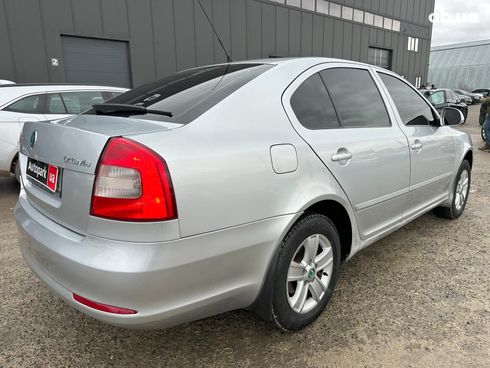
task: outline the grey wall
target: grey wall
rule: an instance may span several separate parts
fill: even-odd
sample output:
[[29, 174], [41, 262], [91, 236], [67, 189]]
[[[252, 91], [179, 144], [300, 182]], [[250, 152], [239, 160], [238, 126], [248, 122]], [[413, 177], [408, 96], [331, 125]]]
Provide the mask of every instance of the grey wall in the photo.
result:
[[[195, 0], [0, 0], [0, 79], [12, 79], [18, 82], [65, 82], [60, 35], [68, 35], [128, 41], [133, 82], [136, 86], [181, 69], [193, 66], [226, 61], [226, 59], [201, 10]], [[393, 50], [393, 70], [414, 82], [417, 75], [425, 81], [427, 76], [431, 27], [427, 17], [433, 10], [435, 0], [340, 0], [336, 2], [401, 20], [401, 33], [388, 31], [362, 24], [339, 19], [264, 0], [201, 0], [226, 45], [235, 60], [249, 59], [272, 56], [331, 56], [367, 62], [369, 45]], [[407, 52], [407, 39], [408, 35], [420, 38], [419, 53]], [[51, 66], [50, 58], [57, 58], [61, 61], [58, 67]]]

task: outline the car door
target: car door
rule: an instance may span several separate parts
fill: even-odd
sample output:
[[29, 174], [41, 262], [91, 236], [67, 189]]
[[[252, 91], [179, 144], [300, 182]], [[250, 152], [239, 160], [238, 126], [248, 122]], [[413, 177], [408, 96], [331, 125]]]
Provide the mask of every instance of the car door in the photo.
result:
[[455, 144], [451, 128], [445, 126], [441, 126], [439, 118], [428, 102], [408, 83], [394, 75], [383, 72], [377, 72], [391, 98], [392, 102], [396, 108], [398, 121], [409, 142], [411, 163], [410, 182], [410, 191], [404, 213], [404, 218], [409, 218], [440, 203], [448, 196], [449, 190], [454, 173], [455, 151]]
[[360, 234], [363, 239], [370, 238], [394, 226], [402, 221], [402, 213], [409, 187], [410, 164], [407, 140], [397, 125], [391, 123], [392, 118], [387, 110], [377, 86], [368, 67], [341, 63], [318, 66], [303, 74], [288, 88], [283, 97], [283, 104], [290, 119], [298, 132], [312, 148], [341, 185], [348, 197], [356, 214]]

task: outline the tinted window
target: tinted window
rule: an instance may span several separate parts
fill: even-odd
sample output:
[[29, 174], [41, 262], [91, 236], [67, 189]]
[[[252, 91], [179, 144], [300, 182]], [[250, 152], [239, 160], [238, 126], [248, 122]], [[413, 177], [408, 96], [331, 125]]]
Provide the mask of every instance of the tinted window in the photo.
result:
[[[174, 117], [168, 117], [149, 113], [144, 115], [136, 115], [140, 119], [159, 120], [187, 124], [238, 89], [272, 67], [272, 65], [262, 64], [226, 64], [197, 68], [180, 72], [167, 77], [155, 82], [138, 87], [112, 99], [111, 103], [127, 104], [144, 106], [150, 109], [171, 112]], [[91, 109], [88, 113], [96, 113]]]
[[61, 94], [64, 103], [69, 114], [78, 114], [91, 108], [95, 104], [100, 104], [104, 102], [104, 99], [101, 92], [97, 91], [90, 92], [84, 91], [78, 92], [69, 92]]
[[44, 95], [33, 95], [35, 96], [30, 96], [19, 100], [4, 108], [5, 111], [17, 112], [22, 113], [41, 113], [42, 105], [43, 105]]
[[435, 120], [431, 109], [425, 100], [420, 95], [404, 82], [397, 78], [383, 73], [379, 73], [381, 78], [389, 92], [395, 104], [401, 118], [405, 125], [428, 125]]
[[385, 106], [378, 89], [367, 70], [344, 68], [327, 69], [320, 73], [324, 81], [343, 127], [385, 127], [390, 126], [390, 120]]
[[320, 129], [339, 128], [339, 123], [331, 101], [321, 77], [317, 73], [303, 82], [294, 93], [291, 98], [291, 106], [301, 124], [306, 128], [315, 130]]
[[65, 106], [61, 97], [59, 94], [49, 94], [48, 97], [47, 107], [46, 110], [46, 114], [66, 114], [66, 111]]

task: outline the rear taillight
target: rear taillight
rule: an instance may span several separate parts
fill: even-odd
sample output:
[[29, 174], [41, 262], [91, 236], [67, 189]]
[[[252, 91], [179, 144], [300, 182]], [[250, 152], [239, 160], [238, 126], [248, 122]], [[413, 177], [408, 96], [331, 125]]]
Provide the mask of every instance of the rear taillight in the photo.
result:
[[92, 197], [91, 212], [92, 216], [124, 221], [159, 221], [173, 219], [177, 217], [174, 193], [170, 176], [165, 161], [156, 153], [147, 147], [129, 139], [123, 138], [111, 138], [105, 148], [98, 164]]

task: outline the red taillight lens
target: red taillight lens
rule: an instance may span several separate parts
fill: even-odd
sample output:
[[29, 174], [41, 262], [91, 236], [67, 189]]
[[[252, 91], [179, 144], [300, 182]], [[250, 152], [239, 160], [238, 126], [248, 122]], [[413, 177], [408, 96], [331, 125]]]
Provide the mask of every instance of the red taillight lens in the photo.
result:
[[139, 313], [135, 310], [128, 309], [99, 303], [85, 298], [72, 292], [73, 299], [78, 302], [84, 305], [97, 310], [109, 313], [118, 314], [136, 314]]
[[159, 221], [173, 219], [177, 217], [175, 201], [171, 179], [165, 161], [156, 153], [147, 147], [129, 139], [123, 138], [111, 138], [105, 148], [98, 164], [92, 197], [91, 210], [91, 215], [110, 219], [125, 221]]

